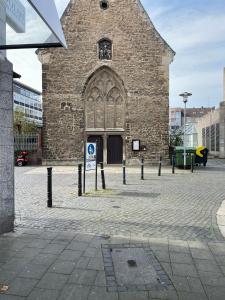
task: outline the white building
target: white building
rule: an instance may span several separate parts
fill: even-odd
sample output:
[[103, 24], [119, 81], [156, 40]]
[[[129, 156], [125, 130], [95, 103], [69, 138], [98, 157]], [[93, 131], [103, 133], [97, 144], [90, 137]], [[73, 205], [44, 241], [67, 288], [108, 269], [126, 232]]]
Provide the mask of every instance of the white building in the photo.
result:
[[15, 80], [13, 82], [13, 91], [14, 107], [14, 111], [19, 111], [23, 112], [26, 117], [28, 121], [36, 123], [38, 125], [42, 126], [43, 121], [42, 116], [42, 97], [40, 92], [30, 87]]

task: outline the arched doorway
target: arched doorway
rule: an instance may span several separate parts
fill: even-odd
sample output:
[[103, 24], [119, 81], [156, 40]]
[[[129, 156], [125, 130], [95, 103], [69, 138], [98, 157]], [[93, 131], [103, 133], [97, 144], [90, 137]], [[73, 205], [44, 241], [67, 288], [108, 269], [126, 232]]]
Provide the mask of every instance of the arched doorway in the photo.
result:
[[85, 106], [85, 118], [86, 140], [93, 141], [93, 139], [102, 140], [102, 147], [97, 147], [101, 153], [98, 153], [98, 158], [102, 157], [105, 163], [114, 164], [122, 162], [124, 152], [123, 141], [125, 122], [125, 103], [126, 95], [123, 83], [117, 74], [108, 67], [104, 67], [97, 70], [89, 79], [86, 85], [84, 94]]

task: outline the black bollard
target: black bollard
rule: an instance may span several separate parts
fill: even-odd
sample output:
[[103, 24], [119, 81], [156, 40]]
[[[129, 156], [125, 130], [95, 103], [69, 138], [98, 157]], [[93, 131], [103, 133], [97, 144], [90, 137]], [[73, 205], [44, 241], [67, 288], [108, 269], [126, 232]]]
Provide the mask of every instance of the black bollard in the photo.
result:
[[78, 167], [78, 196], [82, 196], [82, 164], [79, 164]]
[[144, 180], [144, 158], [142, 158], [141, 161], [141, 180]]
[[48, 198], [47, 203], [47, 207], [52, 208], [52, 167], [48, 167], [50, 168], [47, 168], [47, 196]]
[[123, 184], [126, 185], [126, 162], [127, 161], [123, 160]]
[[104, 189], [105, 191], [106, 187], [105, 182], [104, 167], [103, 162], [100, 163], [101, 169], [101, 173], [102, 185], [102, 189]]
[[172, 155], [172, 174], [175, 174], [175, 155]]
[[194, 161], [195, 159], [193, 154], [191, 154], [191, 171], [193, 174], [194, 170]]
[[162, 156], [160, 156], [159, 166], [158, 175], [159, 176], [161, 176], [162, 160]]

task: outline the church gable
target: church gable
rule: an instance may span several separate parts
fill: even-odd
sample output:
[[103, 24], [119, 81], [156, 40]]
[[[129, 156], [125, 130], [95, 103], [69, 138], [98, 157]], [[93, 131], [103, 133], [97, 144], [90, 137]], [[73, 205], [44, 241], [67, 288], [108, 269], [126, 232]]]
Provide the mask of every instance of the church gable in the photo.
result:
[[[107, 163], [121, 163], [123, 159], [134, 161], [142, 156], [149, 160], [157, 160], [159, 150], [167, 156], [168, 151], [169, 89], [169, 65], [174, 53], [158, 33], [138, 0], [71, 0], [62, 18], [63, 28], [69, 49], [54, 49], [38, 51], [43, 65], [44, 138], [44, 156], [46, 160], [59, 159], [72, 161], [82, 159], [83, 143], [89, 141], [98, 141], [98, 149], [102, 152], [98, 154], [98, 160]], [[132, 151], [132, 140], [139, 140], [146, 150], [145, 152]]]

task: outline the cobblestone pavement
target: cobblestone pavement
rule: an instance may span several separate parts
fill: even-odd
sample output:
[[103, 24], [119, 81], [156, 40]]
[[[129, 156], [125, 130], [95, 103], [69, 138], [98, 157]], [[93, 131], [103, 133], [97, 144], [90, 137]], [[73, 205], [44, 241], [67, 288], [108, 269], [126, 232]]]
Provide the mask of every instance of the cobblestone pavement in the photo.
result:
[[[151, 168], [146, 168], [144, 181], [140, 180], [140, 168], [127, 168], [127, 185], [122, 185], [121, 167], [106, 168], [106, 183], [108, 190], [104, 192], [100, 191], [94, 193], [94, 173], [87, 173], [87, 186], [86, 191], [91, 192], [83, 197], [77, 197], [77, 169], [70, 167], [54, 167], [53, 172], [53, 209], [46, 209], [46, 168], [42, 167], [36, 168], [16, 168], [16, 226], [23, 227], [68, 230], [73, 230], [101, 234], [148, 237], [167, 237], [188, 240], [222, 240], [216, 221], [216, 213], [225, 197], [225, 161], [211, 161], [206, 169], [202, 168], [196, 169], [193, 175], [190, 171], [177, 170], [175, 175], [171, 175], [171, 169], [163, 168], [161, 177], [157, 177], [157, 169]], [[99, 181], [99, 188], [102, 186]]]
[[162, 177], [157, 177], [157, 169], [147, 167], [144, 181], [140, 180], [139, 168], [128, 168], [127, 185], [122, 185], [121, 170], [117, 168], [106, 168], [107, 192], [93, 193], [93, 174], [88, 174], [87, 189], [90, 193], [83, 197], [77, 198], [77, 170], [73, 168], [57, 167], [53, 171], [54, 195], [54, 208], [46, 209], [46, 168], [16, 168], [16, 196], [17, 226], [15, 232], [0, 236], [0, 300], [151, 300], [162, 299], [197, 300], [225, 300], [225, 241], [219, 231], [216, 222], [216, 213], [225, 197], [225, 161], [211, 161], [206, 169], [196, 169], [194, 174], [181, 170], [172, 176], [170, 169], [163, 167]]

